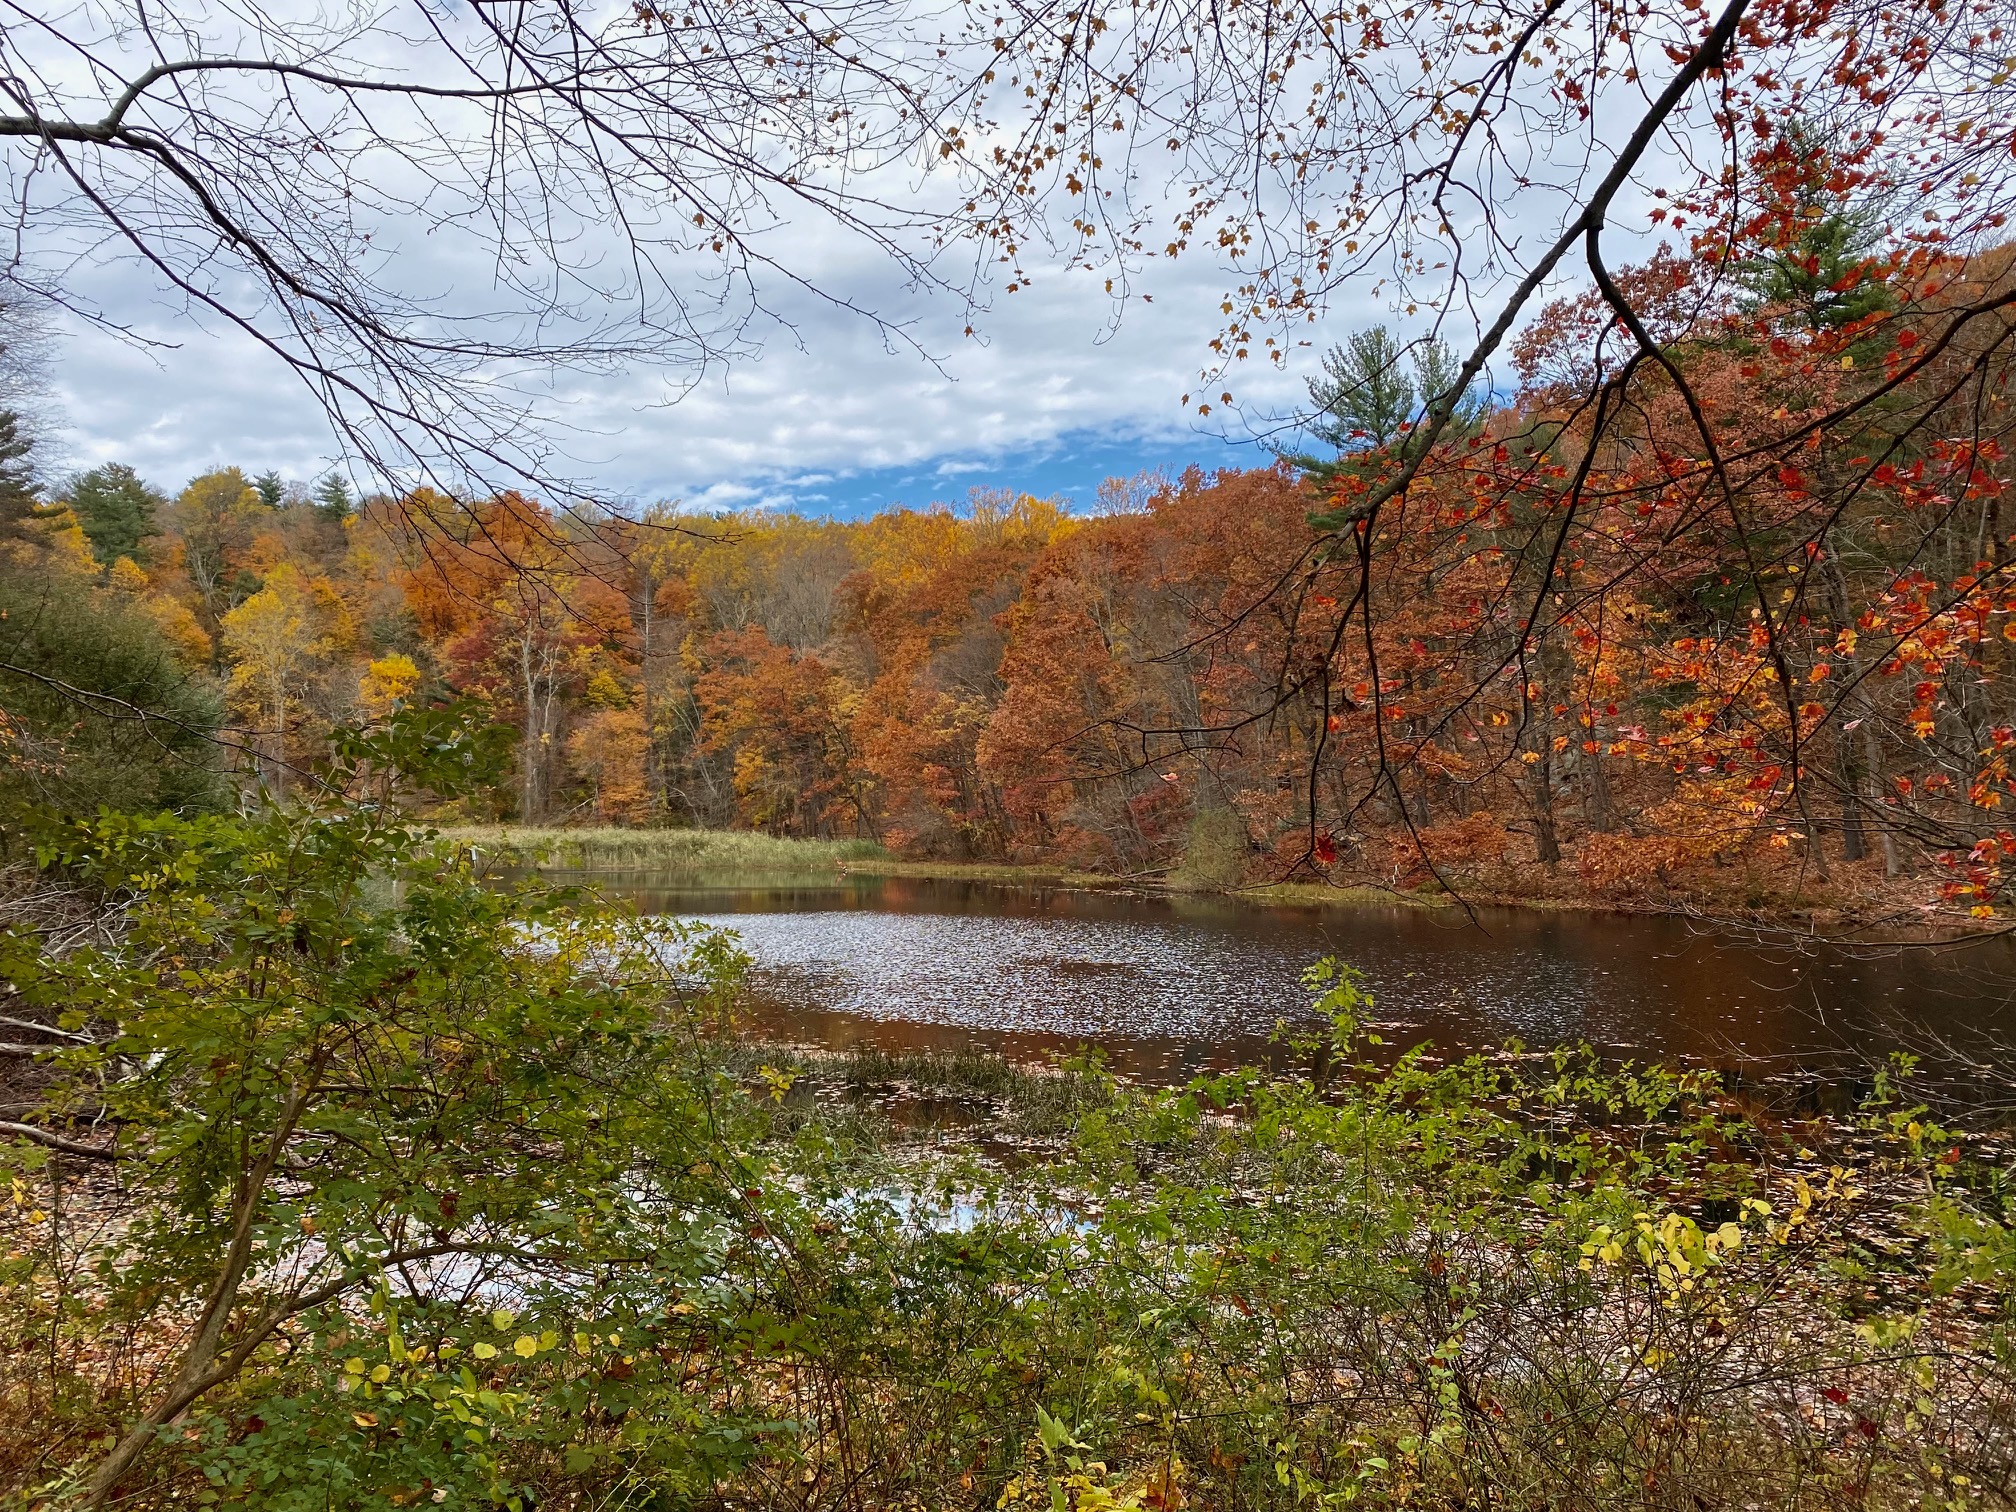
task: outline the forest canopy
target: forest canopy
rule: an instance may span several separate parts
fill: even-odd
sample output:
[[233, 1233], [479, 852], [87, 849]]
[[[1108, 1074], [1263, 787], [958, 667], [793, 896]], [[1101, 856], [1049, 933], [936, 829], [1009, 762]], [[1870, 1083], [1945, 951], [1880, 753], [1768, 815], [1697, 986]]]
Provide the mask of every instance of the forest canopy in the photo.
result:
[[[1091, 514], [1010, 490], [848, 522], [791, 514], [581, 513], [523, 497], [349, 496], [221, 470], [168, 497], [118, 467], [79, 477], [18, 526], [21, 577], [148, 637], [177, 699], [222, 699], [239, 776], [281, 796], [315, 783], [331, 728], [444, 698], [470, 698], [518, 735], [510, 779], [459, 809], [470, 820], [755, 828], [779, 835], [870, 838], [911, 857], [1018, 861], [1230, 883], [1296, 877], [1491, 891], [1538, 866], [1546, 888], [1668, 905], [1745, 906], [1802, 895], [1993, 912], [2015, 841], [2001, 819], [2016, 738], [2004, 648], [2016, 641], [2007, 487], [2008, 314], [1953, 322], [1955, 308], [1997, 307], [2016, 286], [2010, 247], [1959, 260], [1876, 241], [1824, 205], [1734, 277], [1666, 255], [1618, 275], [1665, 311], [1658, 363], [1631, 358], [1586, 398], [1613, 317], [1595, 293], [1547, 305], [1518, 338], [1516, 391], [1468, 396], [1443, 436], [1421, 445], [1417, 397], [1453, 359], [1380, 329], [1338, 349], [1313, 393], [1328, 453], [1241, 472], [1138, 480]], [[1405, 490], [1340, 536], [1329, 523], [1411, 469]]]

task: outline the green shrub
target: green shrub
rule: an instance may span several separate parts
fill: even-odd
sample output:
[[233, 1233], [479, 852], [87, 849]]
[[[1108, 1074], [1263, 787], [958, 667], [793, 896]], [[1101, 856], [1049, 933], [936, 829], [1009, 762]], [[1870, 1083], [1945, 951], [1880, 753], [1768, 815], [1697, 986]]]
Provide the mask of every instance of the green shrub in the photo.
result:
[[[730, 1040], [723, 1027], [740, 957], [718, 933], [647, 926], [544, 885], [486, 886], [467, 852], [403, 826], [381, 792], [329, 813], [72, 821], [42, 841], [64, 881], [102, 897], [104, 927], [86, 942], [17, 926], [0, 938], [22, 1013], [76, 1038], [37, 1058], [56, 1076], [32, 1125], [10, 1125], [11, 1204], [0, 1211], [0, 1448], [22, 1502], [370, 1509], [400, 1506], [1264, 1508], [1864, 1509], [1992, 1505], [2016, 1474], [2004, 1305], [2012, 1258], [2006, 1181], [1885, 1083], [1853, 1129], [1784, 1129], [1753, 1119], [1708, 1076], [1603, 1063], [1585, 1050], [1439, 1061], [1420, 1048], [1384, 1060], [1357, 980], [1327, 964], [1309, 978], [1329, 1032], [1296, 1048], [1318, 1076], [1239, 1073], [1143, 1091], [1079, 1066], [1046, 1103], [998, 1062], [868, 1055], [833, 1065]], [[802, 1076], [1034, 1107], [1052, 1154], [1009, 1160], [863, 1140], [865, 1124], [793, 1095]], [[485, 767], [484, 750], [434, 730], [343, 741], [339, 779], [405, 766], [438, 790]]]
[[1190, 822], [1182, 862], [1171, 880], [1180, 885], [1213, 888], [1234, 887], [1245, 881], [1252, 852], [1243, 820], [1230, 807], [1202, 808]]
[[215, 739], [222, 717], [222, 702], [214, 686], [181, 666], [155, 623], [137, 609], [87, 585], [0, 564], [0, 814], [31, 803], [83, 814], [104, 807], [133, 811], [214, 809], [228, 796]]

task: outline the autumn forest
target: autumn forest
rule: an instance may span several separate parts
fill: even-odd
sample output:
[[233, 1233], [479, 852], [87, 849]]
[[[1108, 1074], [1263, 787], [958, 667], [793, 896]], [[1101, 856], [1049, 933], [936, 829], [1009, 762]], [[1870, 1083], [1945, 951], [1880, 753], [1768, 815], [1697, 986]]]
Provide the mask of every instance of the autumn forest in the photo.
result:
[[[1334, 348], [1310, 398], [1319, 452], [1244, 471], [1111, 481], [1089, 514], [1007, 489], [865, 519], [550, 508], [515, 493], [474, 501], [423, 491], [357, 501], [336, 477], [309, 488], [229, 469], [193, 479], [171, 499], [118, 466], [20, 496], [9, 549], [47, 602], [89, 600], [148, 627], [193, 699], [217, 702], [236, 778], [281, 795], [315, 780], [329, 729], [415, 701], [466, 698], [517, 733], [512, 781], [457, 812], [529, 823], [750, 828], [787, 836], [866, 837], [910, 858], [1023, 862], [1222, 886], [1285, 880], [1597, 898], [1646, 906], [1993, 910], [2013, 840], [2001, 813], [2016, 743], [2016, 587], [2006, 518], [2010, 254], [1959, 260], [1870, 233], [1852, 209], [1811, 190], [1797, 197], [1743, 268], [1665, 255], [1617, 276], [1658, 327], [1659, 364], [1608, 352], [1600, 294], [1554, 303], [1521, 334], [1506, 383], [1472, 386], [1428, 449], [1409, 422], [1454, 366], [1445, 348], [1368, 329]], [[61, 793], [64, 734], [15, 721], [5, 757]], [[1372, 529], [1334, 523], [1404, 467], [1412, 476]], [[6, 633], [34, 640], [36, 609], [17, 600]]]
[[[2016, 49], [2008, 0], [843, 0], [492, 0], [470, 4], [16, 3], [0, 31], [8, 253], [0, 265], [0, 1512], [752, 1512], [1553, 1512], [1993, 1512], [2016, 1500], [2016, 558]], [[962, 498], [862, 512], [896, 474], [988, 478]], [[1248, 465], [1142, 471], [1174, 434]]]

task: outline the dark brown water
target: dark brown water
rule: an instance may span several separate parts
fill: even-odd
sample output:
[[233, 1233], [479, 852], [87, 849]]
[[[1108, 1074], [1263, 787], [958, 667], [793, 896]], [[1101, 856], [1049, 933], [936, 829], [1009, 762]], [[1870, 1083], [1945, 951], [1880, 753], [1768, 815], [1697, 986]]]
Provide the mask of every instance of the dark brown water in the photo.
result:
[[1757, 1069], [1829, 1068], [1828, 1074], [1900, 1046], [1936, 1051], [1941, 1039], [1982, 1051], [2000, 1037], [2016, 1043], [2016, 947], [2009, 943], [1864, 952], [1710, 933], [1684, 920], [1578, 913], [1485, 909], [1473, 924], [1459, 912], [1394, 905], [1320, 909], [1265, 907], [1222, 899], [862, 876], [825, 883], [693, 885], [633, 874], [600, 874], [595, 883], [651, 912], [701, 918], [736, 930], [755, 959], [761, 1021], [776, 1032], [837, 1047], [867, 1042], [889, 1048], [997, 1048], [1020, 1054], [1097, 1044], [1117, 1069], [1159, 1081], [1275, 1055], [1267, 1041], [1278, 1022], [1305, 1016], [1304, 969], [1329, 954], [1362, 969], [1393, 1039], [1476, 1049], [1516, 1036], [1535, 1048], [1579, 1040], [1630, 1053]]

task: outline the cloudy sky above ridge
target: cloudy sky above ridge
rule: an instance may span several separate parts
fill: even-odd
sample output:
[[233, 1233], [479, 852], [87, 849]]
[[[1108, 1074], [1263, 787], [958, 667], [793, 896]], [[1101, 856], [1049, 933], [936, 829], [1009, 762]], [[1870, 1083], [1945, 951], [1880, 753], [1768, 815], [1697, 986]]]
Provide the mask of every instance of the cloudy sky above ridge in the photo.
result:
[[[788, 195], [774, 215], [757, 215], [758, 256], [799, 279], [752, 290], [763, 311], [747, 331], [750, 352], [703, 372], [537, 373], [559, 455], [535, 476], [576, 481], [611, 501], [678, 500], [693, 508], [772, 507], [851, 515], [894, 504], [957, 502], [974, 486], [1007, 486], [1088, 503], [1102, 479], [1150, 470], [1257, 465], [1296, 408], [1322, 348], [1382, 319], [1418, 332], [1433, 293], [1418, 320], [1396, 319], [1392, 292], [1346, 286], [1282, 371], [1256, 361], [1204, 389], [1232, 388], [1238, 404], [1201, 418], [1182, 396], [1197, 393], [1235, 276], [1202, 246], [1175, 263], [1152, 258], [1133, 272], [1131, 301], [1116, 313], [1100, 272], [1043, 264], [1026, 245], [1019, 293], [983, 281], [977, 314], [952, 295], [918, 293], [873, 241], [794, 214]], [[135, 258], [108, 257], [102, 227], [69, 240], [52, 234], [48, 258], [67, 303], [104, 312], [126, 335], [68, 317], [52, 343], [52, 431], [42, 453], [48, 475], [119, 460], [171, 491], [195, 474], [227, 464], [309, 480], [345, 459], [320, 405], [283, 362], [236, 328], [199, 318]], [[361, 241], [414, 321], [499, 303], [499, 269], [522, 260], [482, 217], [404, 215], [395, 207], [427, 203], [426, 179], [402, 186], [396, 174], [418, 170], [396, 155], [386, 193], [355, 209]], [[1551, 165], [1539, 139], [1517, 192], [1492, 190], [1492, 234], [1506, 247], [1546, 246], [1588, 170], [1580, 159]], [[557, 239], [587, 284], [624, 261], [625, 243], [604, 209], [558, 201], [572, 218]], [[894, 160], [862, 180], [899, 220], [930, 221], [925, 201], [954, 190]], [[243, 300], [227, 259], [192, 258], [203, 288]], [[1451, 297], [1449, 336], [1464, 347], [1479, 308]], [[255, 295], [236, 307], [271, 330], [286, 322]], [[202, 250], [206, 237], [169, 219], [170, 239]], [[625, 306], [618, 299], [570, 315], [586, 323]], [[1441, 228], [1453, 247], [1478, 231], [1465, 223]], [[673, 307], [689, 292], [675, 257]], [[1488, 301], [1496, 275], [1467, 292]], [[690, 288], [707, 306], [704, 268]], [[1612, 226], [1636, 219], [1620, 201]], [[1164, 189], [1140, 189], [1151, 209]]]
[[[1249, 364], [1236, 381], [1242, 409], [1201, 418], [1181, 398], [1194, 389], [1217, 327], [1222, 273], [1204, 263], [1152, 265], [1118, 322], [1099, 275], [1057, 272], [1010, 296], [995, 290], [970, 339], [957, 301], [901, 288], [886, 268], [840, 254], [814, 270], [825, 293], [877, 311], [916, 345], [893, 339], [865, 318], [797, 291], [772, 305], [779, 318], [753, 326], [757, 355], [716, 369], [683, 393], [658, 372], [563, 377], [559, 384], [568, 472], [623, 500], [677, 499], [699, 509], [761, 506], [849, 516], [892, 505], [962, 501], [972, 486], [1006, 486], [1088, 502], [1102, 479], [1157, 469], [1260, 465], [1268, 455], [1255, 436], [1296, 407], [1313, 351], [1290, 373]], [[236, 332], [207, 329], [182, 308], [157, 299], [143, 269], [114, 263], [83, 274], [77, 290], [102, 307], [137, 314], [129, 340], [72, 320], [60, 330], [51, 355], [59, 433], [51, 438], [60, 470], [122, 460], [171, 491], [196, 473], [227, 464], [312, 479], [337, 460], [337, 443], [311, 396], [279, 361]], [[1332, 340], [1385, 310], [1336, 311], [1311, 337]], [[415, 283], [431, 282], [425, 243], [402, 252]]]

